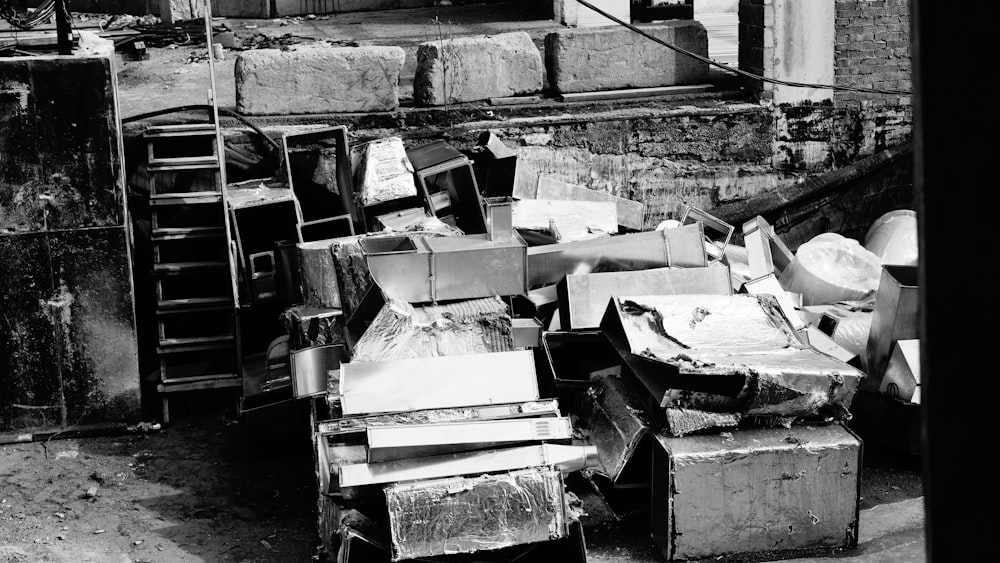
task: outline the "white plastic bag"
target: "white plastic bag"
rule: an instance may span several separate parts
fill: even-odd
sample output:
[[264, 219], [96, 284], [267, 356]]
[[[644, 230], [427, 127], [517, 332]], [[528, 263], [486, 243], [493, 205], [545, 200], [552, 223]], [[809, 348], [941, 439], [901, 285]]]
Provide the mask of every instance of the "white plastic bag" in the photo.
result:
[[835, 233], [825, 233], [817, 236], [800, 246], [792, 262], [782, 273], [779, 280], [784, 290], [802, 294], [804, 306], [836, 303], [840, 301], [863, 301], [873, 298], [878, 288], [881, 275], [881, 261], [877, 256], [867, 250], [856, 240], [847, 238]]
[[885, 214], [878, 218], [872, 225], [865, 236], [864, 243], [865, 248], [878, 256], [884, 264], [915, 266], [918, 261], [918, 237], [916, 212], [911, 210], [896, 210]]

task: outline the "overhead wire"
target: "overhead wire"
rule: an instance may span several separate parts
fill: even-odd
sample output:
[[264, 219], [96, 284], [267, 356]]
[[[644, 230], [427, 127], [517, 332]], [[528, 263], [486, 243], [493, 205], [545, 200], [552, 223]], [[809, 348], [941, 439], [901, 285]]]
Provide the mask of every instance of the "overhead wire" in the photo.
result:
[[823, 89], [892, 95], [912, 95], [910, 91], [829, 84], [819, 84], [789, 81], [765, 77], [742, 70], [734, 68], [683, 48], [666, 42], [629, 23], [625, 22], [595, 6], [586, 0], [576, 0], [582, 5], [600, 14], [610, 20], [640, 35], [672, 50], [732, 73], [752, 79], [773, 84], [797, 87]]

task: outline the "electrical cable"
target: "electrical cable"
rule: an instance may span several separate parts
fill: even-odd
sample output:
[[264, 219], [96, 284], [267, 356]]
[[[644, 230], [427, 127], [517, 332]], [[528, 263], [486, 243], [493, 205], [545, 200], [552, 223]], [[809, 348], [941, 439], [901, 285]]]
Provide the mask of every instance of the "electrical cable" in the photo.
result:
[[585, 0], [577, 0], [578, 3], [596, 12], [620, 25], [661, 45], [680, 53], [730, 72], [752, 79], [774, 84], [797, 87], [824, 89], [830, 89], [863, 93], [871, 93], [893, 95], [913, 95], [908, 91], [846, 86], [826, 84], [812, 84], [769, 78], [731, 67], [664, 41], [647, 33], [631, 24], [623, 21], [598, 8]]
[[55, 0], [47, 0], [23, 19], [17, 13], [10, 5], [8, 1], [3, 1], [0, 5], [0, 16], [17, 29], [25, 30], [29, 30], [38, 25], [47, 21], [55, 13]]

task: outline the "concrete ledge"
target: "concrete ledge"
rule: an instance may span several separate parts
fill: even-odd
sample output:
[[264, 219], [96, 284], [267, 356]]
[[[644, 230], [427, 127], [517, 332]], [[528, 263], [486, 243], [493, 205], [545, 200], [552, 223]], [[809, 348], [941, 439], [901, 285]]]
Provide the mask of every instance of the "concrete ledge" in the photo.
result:
[[267, 49], [247, 51], [240, 54], [235, 62], [236, 99], [238, 111], [250, 115], [283, 114], [302, 114], [389, 111], [397, 108], [399, 75], [405, 59], [404, 50], [398, 47], [334, 47], [325, 46], [305, 46], [289, 51]]
[[[708, 76], [708, 65], [656, 43], [625, 28], [615, 27], [556, 31], [546, 36], [545, 46], [549, 83], [553, 88], [562, 93], [680, 85], [704, 82]], [[683, 20], [654, 25], [640, 26], [644, 31], [666, 42], [707, 57], [708, 53], [708, 36], [703, 24], [694, 20]]]
[[543, 68], [540, 52], [526, 32], [517, 32], [488, 36], [468, 37], [423, 43], [417, 49], [417, 68], [414, 80], [414, 100], [417, 105], [432, 106], [533, 93], [542, 90]]

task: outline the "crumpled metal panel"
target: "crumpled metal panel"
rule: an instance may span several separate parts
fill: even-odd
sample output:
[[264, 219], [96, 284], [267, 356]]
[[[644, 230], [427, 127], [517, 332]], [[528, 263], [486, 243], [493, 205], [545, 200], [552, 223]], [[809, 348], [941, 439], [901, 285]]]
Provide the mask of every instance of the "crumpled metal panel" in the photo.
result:
[[699, 559], [727, 554], [813, 547], [854, 547], [857, 542], [859, 475], [861, 463], [861, 441], [838, 423], [824, 426], [740, 430], [729, 433], [672, 438], [657, 434], [654, 448], [651, 532], [655, 543], [669, 560]]
[[666, 408], [667, 425], [664, 430], [671, 436], [678, 437], [711, 428], [734, 427], [738, 425], [742, 417], [739, 413], [718, 413], [694, 409], [678, 408]]
[[489, 475], [473, 478], [455, 478], [391, 485], [384, 488], [389, 517], [393, 561], [422, 557], [500, 549], [509, 546], [548, 541], [565, 537], [568, 531], [561, 471], [549, 469], [531, 469], [499, 475]]
[[585, 402], [585, 410], [582, 414], [590, 442], [596, 446], [599, 457], [606, 473], [616, 486], [649, 486], [650, 426], [650, 421], [640, 397], [619, 377], [608, 375], [591, 378], [591, 386], [588, 391], [589, 401]]
[[511, 319], [506, 305], [498, 296], [458, 302], [445, 305], [432, 305], [413, 307], [404, 302], [394, 301], [384, 306], [356, 344], [353, 351], [353, 361], [360, 362], [509, 351], [514, 349]]
[[[819, 352], [800, 342], [771, 295], [679, 295], [675, 296], [620, 296], [612, 299], [602, 325], [631, 368], [645, 372], [636, 374], [665, 407], [673, 406], [765, 416], [802, 417], [824, 413], [837, 417], [845, 414], [864, 374], [851, 366]], [[699, 380], [707, 381], [731, 379], [732, 387], [728, 393], [699, 386]], [[662, 368], [663, 377], [657, 377], [656, 365]], [[688, 390], [709, 394], [691, 395]]]

